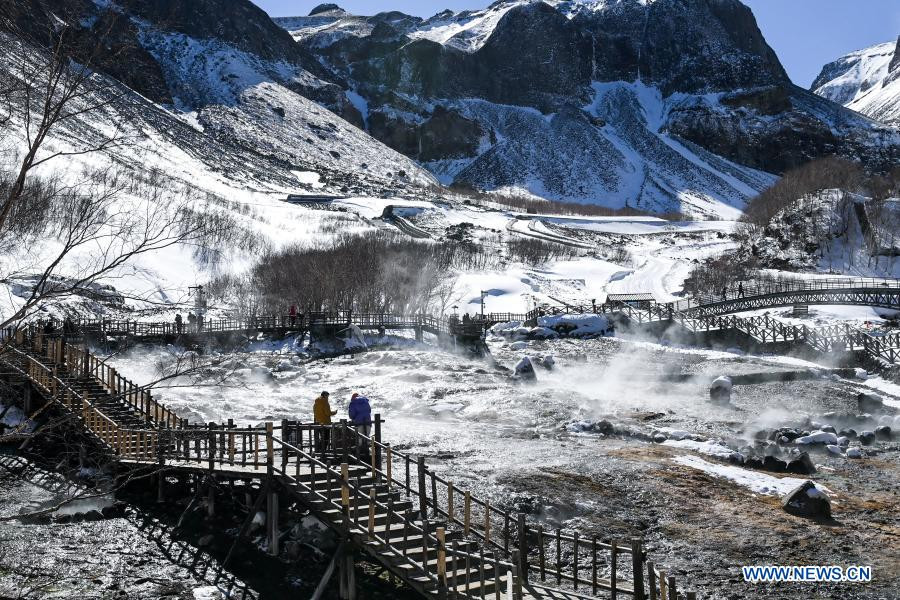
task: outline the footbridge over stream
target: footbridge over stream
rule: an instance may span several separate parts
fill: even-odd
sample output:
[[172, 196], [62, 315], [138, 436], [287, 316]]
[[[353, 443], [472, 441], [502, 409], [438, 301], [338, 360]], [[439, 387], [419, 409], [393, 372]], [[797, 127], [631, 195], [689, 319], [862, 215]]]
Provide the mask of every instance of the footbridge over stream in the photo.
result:
[[150, 390], [134, 383], [92, 353], [38, 327], [3, 330], [0, 363], [8, 384], [20, 387], [28, 415], [50, 410], [63, 416], [79, 431], [86, 450], [104, 456], [124, 473], [142, 469], [156, 479], [158, 502], [170, 502], [167, 490], [175, 479], [193, 487], [195, 494], [207, 496], [207, 509], [214, 512], [221, 481], [242, 489], [255, 501], [236, 537], [244, 538], [254, 515], [265, 505], [268, 552], [279, 556], [283, 508], [297, 506], [313, 515], [336, 534], [342, 543], [314, 597], [318, 598], [335, 571], [342, 599], [357, 598], [355, 562], [365, 558], [423, 597], [475, 600], [575, 600], [591, 597], [692, 600], [697, 596], [650, 559], [639, 538], [619, 539], [581, 535], [576, 531], [546, 530], [525, 518], [457, 486], [428, 467], [423, 457], [399, 452], [382, 438], [382, 419], [376, 414], [371, 435], [365, 435], [345, 422], [324, 426], [293, 421], [269, 422], [259, 426], [240, 426], [233, 423], [191, 423], [154, 399]]
[[720, 294], [699, 295], [668, 303], [645, 301], [632, 302], [608, 299], [606, 303], [586, 305], [561, 304], [538, 308], [524, 314], [487, 315], [487, 323], [519, 321], [532, 326], [537, 325], [542, 317], [572, 314], [602, 314], [625, 320], [628, 324], [655, 328], [661, 335], [673, 327], [694, 334], [734, 333], [752, 342], [755, 346], [788, 349], [794, 347], [806, 348], [822, 354], [853, 352], [859, 354], [879, 367], [893, 368], [900, 364], [900, 332], [867, 331], [848, 324], [837, 324], [819, 327], [791, 324], [767, 314], [743, 317], [732, 314], [747, 311], [792, 307], [797, 313], [806, 314], [810, 305], [840, 305], [863, 306], [900, 311], [900, 279], [820, 279], [801, 279], [749, 281], [724, 288]]

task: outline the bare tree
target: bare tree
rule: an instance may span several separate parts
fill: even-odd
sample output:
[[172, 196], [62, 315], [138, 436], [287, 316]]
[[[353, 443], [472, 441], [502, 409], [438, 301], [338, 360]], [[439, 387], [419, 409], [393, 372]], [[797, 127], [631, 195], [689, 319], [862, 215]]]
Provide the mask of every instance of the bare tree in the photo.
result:
[[[113, 168], [95, 169], [77, 176], [70, 167], [64, 182], [37, 175], [39, 168], [57, 159], [104, 152], [132, 141], [115, 122], [110, 130], [74, 140], [70, 128], [98, 114], [121, 106], [128, 96], [124, 87], [95, 71], [97, 64], [116, 59], [106, 40], [115, 24], [114, 12], [97, 20], [92, 29], [86, 31], [78, 15], [53, 13], [43, 0], [33, 0], [0, 5], [0, 74], [0, 116], [16, 134], [9, 154], [16, 157], [6, 177], [0, 177], [0, 247], [7, 249], [25, 246], [36, 248], [51, 239], [56, 245], [52, 252], [28, 252], [12, 272], [0, 273], [6, 282], [19, 278], [31, 287], [20, 301], [10, 303], [19, 308], [0, 321], [0, 328], [24, 319], [40, 304], [65, 296], [85, 292], [101, 278], [115, 276], [119, 269], [134, 257], [189, 240], [199, 232], [200, 225], [191, 221], [185, 227], [186, 206], [167, 201], [158, 187], [140, 202], [126, 202], [127, 183]], [[65, 146], [47, 143], [57, 136], [66, 138]]]

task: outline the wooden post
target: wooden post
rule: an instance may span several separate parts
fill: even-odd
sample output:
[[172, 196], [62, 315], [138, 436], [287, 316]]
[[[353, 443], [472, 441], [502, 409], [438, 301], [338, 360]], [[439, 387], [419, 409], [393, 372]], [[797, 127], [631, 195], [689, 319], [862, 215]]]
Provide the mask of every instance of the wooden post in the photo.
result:
[[[348, 458], [347, 427], [347, 419], [341, 419], [339, 424], [342, 452], [342, 462], [347, 462]], [[333, 443], [335, 443], [334, 436], [333, 434], [332, 437]]]
[[214, 430], [215, 426], [215, 422], [209, 422], [208, 427], [209, 431], [208, 436], [208, 468], [211, 473], [215, 470], [215, 455], [216, 443]]
[[690, 591], [688, 592], [686, 592], [686, 594], [687, 600], [696, 600], [696, 592]]
[[579, 535], [576, 530], [573, 535], [573, 586], [576, 591], [578, 588], [578, 580], [579, 562], [578, 560], [579, 556], [578, 552], [579, 548]]
[[437, 571], [439, 586], [447, 587], [446, 560], [445, 533], [445, 528], [439, 526], [436, 530], [436, 534], [438, 546], [437, 551]]
[[268, 526], [269, 555], [277, 557], [279, 553], [279, 498], [278, 494], [270, 489], [268, 497]]
[[646, 561], [647, 579], [649, 591], [649, 600], [657, 600], [656, 577], [655, 569], [654, 565], [652, 561]]
[[271, 472], [274, 466], [274, 453], [273, 432], [274, 426], [272, 422], [266, 422], [265, 428], [266, 442], [266, 459], [267, 469]]
[[485, 542], [488, 546], [490, 543], [491, 524], [490, 511], [490, 501], [485, 501], [485, 524], [484, 528]]
[[210, 474], [208, 481], [208, 487], [207, 510], [209, 519], [215, 517], [215, 482], [214, 477]]
[[432, 502], [433, 504], [435, 518], [438, 514], [438, 503], [437, 486], [436, 475], [433, 471], [430, 473], [431, 477]]
[[464, 491], [464, 534], [467, 538], [470, 534], [471, 518], [471, 498], [470, 491]]
[[380, 413], [376, 413], [374, 416], [374, 422], [373, 439], [375, 443], [375, 450], [373, 453], [373, 459], [378, 470], [382, 470], [382, 452], [381, 448], [382, 440], [382, 433], [381, 429], [382, 423], [382, 419]]
[[229, 418], [228, 421], [228, 427], [229, 431], [228, 436], [228, 442], [229, 464], [234, 465], [235, 451], [235, 434], [231, 431], [234, 427], [234, 423], [233, 419]]
[[660, 591], [660, 600], [668, 600], [667, 580], [665, 571], [660, 571], [658, 576]]
[[610, 583], [611, 587], [610, 592], [610, 600], [616, 600], [617, 596], [617, 558], [618, 550], [616, 541], [612, 539], [611, 543], [610, 576]]
[[669, 600], [677, 600], [678, 596], [676, 584], [676, 580], [675, 576], [669, 575], [667, 579], [668, 579], [668, 588]]
[[521, 600], [523, 596], [522, 591], [522, 579], [520, 571], [521, 556], [518, 550], [514, 550], [511, 555], [512, 560], [513, 598], [516, 600]]
[[423, 456], [419, 456], [417, 460], [418, 478], [418, 488], [420, 511], [421, 517], [424, 522], [428, 515], [427, 507], [426, 476], [425, 461]]
[[[368, 534], [370, 539], [374, 539], [375, 535], [375, 524], [376, 502], [376, 491], [374, 487], [370, 489], [369, 497], [368, 526]], [[385, 538], [389, 540], [389, 532]]]
[[287, 472], [287, 467], [289, 455], [288, 449], [285, 447], [284, 443], [290, 443], [288, 432], [288, 424], [287, 420], [282, 420], [281, 425], [281, 438], [282, 442], [281, 449], [282, 456], [281, 457], [282, 471]]
[[633, 572], [634, 578], [634, 600], [645, 600], [645, 594], [643, 578], [643, 558], [642, 540], [639, 538], [632, 538], [631, 543]]
[[452, 482], [448, 482], [448, 491], [447, 506], [448, 522], [451, 526], [455, 521], [454, 510], [454, 487]]
[[392, 486], [392, 452], [390, 444], [385, 444], [386, 459], [385, 470], [386, 474], [388, 491], [390, 491]]
[[529, 553], [528, 542], [528, 534], [525, 514], [520, 512], [517, 517], [518, 539], [518, 549], [521, 562], [519, 566], [521, 575], [527, 582], [528, 576], [528, 557]]
[[[345, 462], [341, 464], [341, 475], [342, 479], [341, 484], [341, 503], [343, 507], [349, 508], [350, 500], [349, 475], [348, 476], [349, 468], [349, 464]], [[357, 494], [360, 492], [357, 489]]]

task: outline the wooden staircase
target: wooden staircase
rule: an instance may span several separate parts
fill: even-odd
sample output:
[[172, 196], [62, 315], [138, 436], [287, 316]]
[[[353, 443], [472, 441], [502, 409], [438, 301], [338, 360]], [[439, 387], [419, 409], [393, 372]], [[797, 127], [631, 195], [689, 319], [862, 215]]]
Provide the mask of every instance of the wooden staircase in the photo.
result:
[[[655, 569], [637, 539], [618, 544], [615, 540], [579, 539], [578, 533], [547, 532], [527, 526], [524, 514], [513, 516], [442, 479], [426, 467], [424, 459], [397, 452], [381, 441], [381, 419], [376, 415], [373, 435], [366, 436], [344, 422], [326, 426], [287, 421], [243, 428], [229, 424], [190, 425], [85, 350], [66, 345], [60, 338], [25, 337], [20, 330], [1, 332], [0, 362], [12, 373], [27, 380], [50, 404], [74, 416], [93, 440], [122, 465], [152, 466], [174, 472], [205, 473], [207, 478], [256, 479], [269, 493], [269, 548], [279, 554], [278, 497], [289, 495], [343, 539], [345, 546], [365, 555], [424, 597], [476, 600], [579, 599], [603, 595], [638, 599], [675, 598], [676, 581]], [[317, 440], [327, 430], [331, 436], [327, 448], [317, 447]], [[557, 588], [545, 586], [547, 579], [556, 580]]]

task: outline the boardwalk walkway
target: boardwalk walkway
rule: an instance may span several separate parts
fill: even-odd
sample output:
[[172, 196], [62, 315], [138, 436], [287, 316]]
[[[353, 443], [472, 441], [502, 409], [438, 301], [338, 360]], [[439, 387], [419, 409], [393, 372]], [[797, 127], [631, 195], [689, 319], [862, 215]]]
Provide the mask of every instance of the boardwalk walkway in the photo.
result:
[[[267, 423], [262, 427], [188, 423], [92, 354], [33, 328], [4, 330], [0, 363], [52, 408], [73, 417], [95, 448], [125, 468], [151, 468], [170, 474], [200, 475], [213, 479], [255, 481], [260, 485], [257, 506], [266, 501], [269, 552], [279, 555], [279, 505], [288, 500], [296, 501], [339, 535], [347, 549], [337, 560], [342, 598], [356, 598], [353, 557], [363, 554], [424, 597], [507, 600], [544, 599], [576, 600], [597, 595], [638, 599], [695, 598], [695, 594], [680, 592], [677, 580], [652, 564], [638, 539], [619, 540], [582, 537], [576, 532], [548, 531], [528, 525], [524, 514], [512, 514], [459, 488], [427, 467], [423, 458], [399, 452], [381, 439], [381, 418], [376, 415], [372, 436], [365, 436], [343, 422], [326, 427], [295, 422]], [[160, 498], [164, 498], [163, 477], [159, 477]], [[322, 445], [321, 435], [327, 432], [331, 441]]]
[[[424, 333], [463, 343], [478, 342], [489, 327], [502, 322], [518, 321], [534, 326], [540, 317], [567, 314], [602, 314], [624, 316], [629, 322], [641, 325], [668, 323], [693, 333], [730, 331], [745, 335], [760, 345], [799, 345], [827, 354], [837, 352], [859, 352], [876, 363], [886, 366], [900, 364], [900, 333], [878, 335], [845, 325], [835, 325], [818, 328], [801, 325], [790, 325], [769, 316], [739, 317], [730, 313], [771, 308], [817, 305], [856, 305], [900, 310], [900, 281], [883, 279], [794, 279], [786, 281], [761, 281], [723, 290], [724, 294], [694, 297], [672, 303], [609, 301], [603, 304], [581, 305], [563, 304], [535, 309], [526, 313], [489, 313], [464, 323], [443, 317], [427, 315], [399, 315], [387, 313], [356, 313], [348, 311], [303, 314], [296, 316], [264, 316], [204, 321], [202, 328], [184, 326], [178, 327], [172, 322], [146, 322], [109, 320], [77, 321], [73, 325], [77, 332], [98, 339], [121, 338], [149, 342], [186, 340], [199, 343], [207, 339], [226, 336], [284, 335], [302, 333], [333, 335], [354, 326], [365, 331], [413, 331], [420, 342]], [[55, 323], [56, 331], [62, 327], [62, 323]]]

